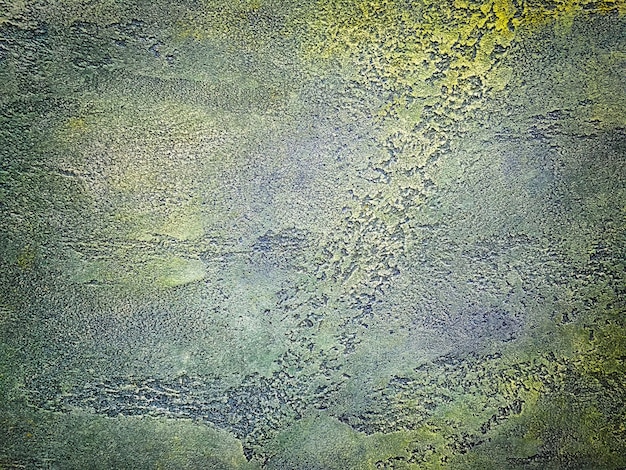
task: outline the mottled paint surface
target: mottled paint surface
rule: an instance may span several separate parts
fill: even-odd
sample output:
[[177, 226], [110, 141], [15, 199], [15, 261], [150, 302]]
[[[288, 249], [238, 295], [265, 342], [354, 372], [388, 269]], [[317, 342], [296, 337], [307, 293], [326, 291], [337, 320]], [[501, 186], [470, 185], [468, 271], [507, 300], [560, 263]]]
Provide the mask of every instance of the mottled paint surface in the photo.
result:
[[626, 468], [626, 8], [621, 0], [347, 0], [47, 1], [0, 1], [0, 469], [26, 468], [179, 469], [617, 469]]

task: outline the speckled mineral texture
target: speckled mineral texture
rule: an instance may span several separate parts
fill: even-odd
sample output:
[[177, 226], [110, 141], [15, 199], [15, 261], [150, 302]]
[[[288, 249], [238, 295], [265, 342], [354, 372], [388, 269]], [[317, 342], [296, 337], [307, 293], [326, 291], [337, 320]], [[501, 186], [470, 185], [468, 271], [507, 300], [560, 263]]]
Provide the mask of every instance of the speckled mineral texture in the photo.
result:
[[626, 467], [626, 9], [623, 0], [134, 0], [1, 0], [0, 5], [0, 468], [109, 469], [618, 469]]

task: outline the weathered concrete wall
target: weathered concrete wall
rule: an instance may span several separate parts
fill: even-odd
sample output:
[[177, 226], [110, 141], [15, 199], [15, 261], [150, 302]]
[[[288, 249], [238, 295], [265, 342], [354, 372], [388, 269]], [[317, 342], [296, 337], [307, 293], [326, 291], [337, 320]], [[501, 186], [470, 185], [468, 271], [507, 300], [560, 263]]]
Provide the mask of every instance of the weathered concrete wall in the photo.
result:
[[626, 222], [626, 26], [623, 3], [616, 1], [376, 1], [372, 0], [137, 2], [59, 0], [2, 4], [0, 20], [0, 468], [195, 468], [344, 469], [391, 468], [622, 468], [626, 466], [625, 402]]

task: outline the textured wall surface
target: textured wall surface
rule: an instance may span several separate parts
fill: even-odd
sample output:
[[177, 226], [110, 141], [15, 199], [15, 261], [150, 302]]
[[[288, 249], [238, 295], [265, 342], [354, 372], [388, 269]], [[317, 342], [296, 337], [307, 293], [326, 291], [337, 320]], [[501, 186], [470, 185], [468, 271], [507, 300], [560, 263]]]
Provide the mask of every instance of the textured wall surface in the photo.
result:
[[626, 468], [626, 96], [626, 7], [622, 0], [83, 0], [0, 0], [0, 468], [107, 469], [615, 469]]

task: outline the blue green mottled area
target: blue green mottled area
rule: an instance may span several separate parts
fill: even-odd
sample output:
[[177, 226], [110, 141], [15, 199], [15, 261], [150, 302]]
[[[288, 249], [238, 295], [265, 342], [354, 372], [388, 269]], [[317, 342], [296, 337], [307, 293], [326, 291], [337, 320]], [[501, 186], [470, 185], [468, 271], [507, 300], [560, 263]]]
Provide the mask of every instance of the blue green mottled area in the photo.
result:
[[618, 469], [626, 467], [626, 269], [626, 37], [623, 2], [576, 0], [399, 1], [383, 0], [136, 2], [66, 0], [28, 1], [0, 3], [0, 468], [512, 469]]

